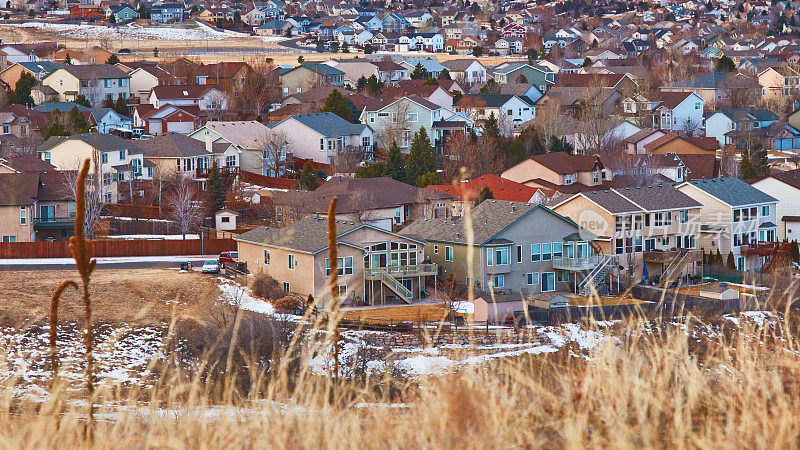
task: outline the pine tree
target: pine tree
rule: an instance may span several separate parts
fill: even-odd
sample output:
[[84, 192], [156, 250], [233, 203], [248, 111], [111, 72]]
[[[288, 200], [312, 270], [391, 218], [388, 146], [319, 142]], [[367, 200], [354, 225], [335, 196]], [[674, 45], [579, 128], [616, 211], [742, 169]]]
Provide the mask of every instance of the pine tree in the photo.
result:
[[209, 171], [206, 183], [206, 191], [212, 203], [213, 210], [214, 212], [219, 211], [225, 208], [225, 188], [220, 171], [217, 165], [216, 161], [214, 161], [210, 170]]
[[483, 127], [483, 136], [489, 138], [496, 138], [500, 136], [500, 132], [498, 122], [493, 112], [491, 112], [489, 118], [485, 120]]
[[70, 134], [61, 119], [61, 114], [59, 110], [53, 110], [48, 117], [44, 127], [39, 129], [42, 138], [46, 140], [52, 136], [67, 136]]
[[159, 55], [159, 49], [156, 47], [154, 47], [153, 51], [153, 55], [154, 57], [158, 57]]
[[739, 163], [739, 178], [743, 180], [757, 178], [757, 172], [755, 167], [751, 161], [747, 153], [743, 151], [742, 157]]
[[762, 144], [758, 142], [751, 151], [751, 162], [755, 173], [755, 177], [760, 178], [767, 177], [770, 173], [769, 163], [766, 149], [764, 149]]
[[73, 106], [69, 113], [68, 118], [68, 124], [69, 130], [71, 134], [79, 134], [86, 133], [90, 130], [90, 126], [83, 113], [79, 110], [77, 106]]
[[372, 163], [365, 164], [357, 168], [355, 172], [355, 178], [373, 178], [386, 176], [386, 164], [383, 162], [376, 162]]
[[417, 187], [426, 187], [430, 185], [437, 185], [441, 184], [441, 178], [439, 174], [435, 172], [426, 172], [418, 177], [416, 183]]
[[91, 108], [91, 104], [89, 100], [82, 94], [81, 94], [77, 96], [77, 98], [73, 102], [77, 104], [83, 106], [87, 108]]
[[367, 84], [367, 79], [363, 74], [357, 81], [356, 85], [356, 89], [358, 92], [362, 92], [365, 88]]
[[36, 86], [37, 83], [33, 75], [29, 72], [23, 72], [20, 77], [16, 82], [13, 97], [13, 102], [18, 104], [27, 105], [33, 105], [34, 102], [31, 93], [32, 88]]
[[718, 59], [716, 65], [715, 70], [718, 72], [735, 72], [736, 68], [735, 64], [732, 59], [728, 57], [723, 55], [722, 57]]
[[118, 64], [120, 61], [117, 55], [116, 54], [112, 54], [108, 59], [106, 62], [106, 64], [112, 65], [114, 64]]
[[736, 269], [735, 260], [733, 255], [732, 252], [729, 252], [727, 258], [727, 267], [730, 269], [734, 270]]
[[441, 80], [451, 80], [451, 77], [448, 70], [447, 69], [443, 69], [439, 74], [438, 79]]
[[409, 179], [407, 169], [403, 161], [401, 151], [395, 140], [390, 147], [385, 164], [384, 171], [385, 176], [404, 183], [408, 183]]
[[723, 258], [719, 248], [718, 247], [714, 260], [714, 264], [721, 265], [723, 264]]
[[795, 240], [793, 240], [790, 245], [790, 250], [789, 254], [792, 261], [800, 263], [800, 246], [798, 246], [798, 242]]
[[113, 110], [119, 114], [127, 116], [129, 113], [128, 107], [126, 103], [124, 98], [120, 95], [113, 106]]
[[415, 134], [411, 144], [407, 167], [408, 178], [411, 183], [415, 183], [420, 176], [428, 172], [436, 172], [436, 159], [434, 150], [430, 143], [430, 140], [424, 127], [421, 127]]
[[480, 204], [484, 201], [488, 199], [493, 199], [493, 193], [489, 188], [488, 186], [484, 186], [479, 192], [474, 204], [476, 206]]
[[418, 62], [411, 74], [410, 77], [413, 80], [424, 80], [430, 78], [430, 73]]
[[71, 58], [69, 54], [68, 52], [65, 56], [64, 64], [70, 65], [72, 63]]
[[316, 174], [310, 162], [306, 162], [298, 178], [298, 183], [300, 188], [305, 190], [312, 191], [319, 187], [319, 182], [317, 178]]
[[340, 93], [338, 89], [334, 89], [329, 95], [321, 111], [322, 112], [330, 112], [335, 114], [351, 123], [358, 123], [357, 111], [352, 101], [346, 98]]

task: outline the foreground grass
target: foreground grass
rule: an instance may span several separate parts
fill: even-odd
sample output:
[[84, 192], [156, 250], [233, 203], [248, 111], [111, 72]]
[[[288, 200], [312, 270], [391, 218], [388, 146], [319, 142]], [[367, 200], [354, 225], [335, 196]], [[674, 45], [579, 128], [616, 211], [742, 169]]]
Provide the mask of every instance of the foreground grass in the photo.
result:
[[296, 366], [274, 364], [269, 372], [258, 373], [257, 364], [249, 366], [256, 380], [248, 391], [228, 389], [231, 380], [208, 381], [195, 372], [164, 372], [152, 387], [131, 393], [107, 388], [98, 394], [99, 409], [93, 444], [85, 439], [85, 403], [55, 395], [43, 403], [25, 403], [6, 393], [0, 404], [0, 438], [7, 448], [137, 447], [268, 448], [498, 448], [521, 447], [575, 448], [620, 447], [756, 448], [797, 447], [800, 443], [800, 359], [795, 326], [788, 321], [761, 322], [742, 317], [739, 324], [725, 318], [709, 324], [690, 319], [666, 323], [633, 320], [604, 330], [615, 337], [597, 350], [585, 351], [573, 345], [548, 354], [518, 356], [475, 367], [468, 367], [444, 376], [408, 380], [386, 373], [371, 376], [321, 377], [308, 371], [308, 358], [324, 349], [305, 349]]

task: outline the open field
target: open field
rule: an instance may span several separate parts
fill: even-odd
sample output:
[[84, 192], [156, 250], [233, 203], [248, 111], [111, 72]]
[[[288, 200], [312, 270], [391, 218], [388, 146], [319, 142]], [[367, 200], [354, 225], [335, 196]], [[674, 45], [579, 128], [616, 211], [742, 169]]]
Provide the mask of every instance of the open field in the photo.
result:
[[[138, 270], [97, 270], [92, 277], [91, 291], [94, 319], [100, 321], [141, 325], [169, 321], [174, 309], [179, 316], [199, 316], [209, 308], [220, 293], [214, 277], [197, 273], [183, 273], [173, 269], [142, 269]], [[49, 313], [49, 303], [53, 292], [61, 281], [67, 279], [79, 279], [75, 270], [63, 271], [0, 272], [0, 325], [19, 326], [46, 319]], [[70, 289], [62, 295], [59, 315], [62, 320], [83, 320], [83, 306], [77, 291]]]

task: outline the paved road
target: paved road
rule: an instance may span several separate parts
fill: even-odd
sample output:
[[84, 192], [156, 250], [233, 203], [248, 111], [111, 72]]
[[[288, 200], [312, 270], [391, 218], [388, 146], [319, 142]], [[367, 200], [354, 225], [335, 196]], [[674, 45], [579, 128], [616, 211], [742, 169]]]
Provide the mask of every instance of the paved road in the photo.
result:
[[276, 42], [278, 45], [295, 50], [309, 51], [314, 49], [313, 48], [305, 47], [298, 45], [298, 41], [305, 38], [294, 38], [296, 39], [285, 40]]
[[[98, 270], [117, 269], [177, 268], [179, 268], [181, 262], [190, 261], [195, 269], [199, 268], [204, 260], [209, 259], [216, 259], [216, 256], [185, 256], [187, 257], [143, 258], [107, 258], [99, 259], [96, 267]], [[24, 271], [47, 270], [71, 270], [75, 268], [75, 264], [65, 260], [16, 260], [12, 262], [8, 260], [0, 260], [0, 271]]]

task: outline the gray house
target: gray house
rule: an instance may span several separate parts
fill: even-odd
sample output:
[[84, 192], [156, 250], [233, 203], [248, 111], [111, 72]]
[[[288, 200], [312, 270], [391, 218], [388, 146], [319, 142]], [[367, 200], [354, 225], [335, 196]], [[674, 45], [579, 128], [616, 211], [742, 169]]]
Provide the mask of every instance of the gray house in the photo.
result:
[[469, 236], [464, 217], [457, 219], [422, 219], [414, 221], [399, 233], [426, 240], [426, 254], [441, 267], [441, 276], [445, 278], [454, 273], [458, 282], [482, 289], [505, 293], [516, 293], [528, 296], [557, 291], [581, 290], [585, 284], [593, 280], [602, 280], [608, 272], [596, 276], [595, 269], [612, 259], [595, 253], [592, 241], [597, 237], [569, 219], [556, 213], [543, 205], [496, 200], [485, 200], [472, 211], [472, 229], [473, 233], [472, 258], [469, 254]]

